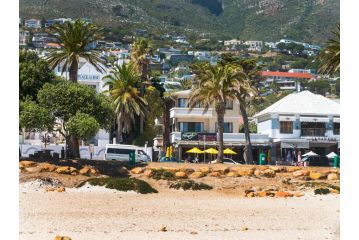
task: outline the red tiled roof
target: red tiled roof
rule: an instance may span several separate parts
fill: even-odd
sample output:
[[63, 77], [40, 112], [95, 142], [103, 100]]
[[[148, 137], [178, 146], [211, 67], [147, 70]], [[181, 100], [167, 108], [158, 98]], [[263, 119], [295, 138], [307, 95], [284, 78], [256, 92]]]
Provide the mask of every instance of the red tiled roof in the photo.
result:
[[304, 78], [309, 79], [313, 78], [313, 75], [309, 73], [298, 73], [282, 72], [264, 71], [262, 71], [261, 74], [263, 76], [268, 76], [266, 77], [273, 76], [281, 77], [294, 78]]

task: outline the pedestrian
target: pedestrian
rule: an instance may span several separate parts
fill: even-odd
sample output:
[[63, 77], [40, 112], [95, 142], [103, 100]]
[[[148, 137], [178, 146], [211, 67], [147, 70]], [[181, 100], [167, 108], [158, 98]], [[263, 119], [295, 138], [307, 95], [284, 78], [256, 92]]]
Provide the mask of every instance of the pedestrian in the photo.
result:
[[302, 164], [301, 160], [302, 160], [301, 152], [299, 149], [297, 157], [298, 166], [301, 166]]

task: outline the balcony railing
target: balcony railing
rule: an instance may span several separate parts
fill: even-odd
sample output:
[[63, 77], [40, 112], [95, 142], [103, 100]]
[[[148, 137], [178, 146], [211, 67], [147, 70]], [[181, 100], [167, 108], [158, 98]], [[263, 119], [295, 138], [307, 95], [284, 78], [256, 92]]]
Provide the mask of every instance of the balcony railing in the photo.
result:
[[203, 112], [204, 108], [194, 108], [190, 111], [189, 112], [189, 108], [179, 108], [175, 107], [177, 108], [172, 108], [170, 111], [170, 116], [171, 118], [182, 117], [194, 117], [192, 116], [201, 117], [212, 117], [213, 115], [213, 109], [210, 108], [206, 113]]
[[302, 128], [301, 131], [301, 135], [304, 136], [325, 136], [326, 129], [324, 128]]

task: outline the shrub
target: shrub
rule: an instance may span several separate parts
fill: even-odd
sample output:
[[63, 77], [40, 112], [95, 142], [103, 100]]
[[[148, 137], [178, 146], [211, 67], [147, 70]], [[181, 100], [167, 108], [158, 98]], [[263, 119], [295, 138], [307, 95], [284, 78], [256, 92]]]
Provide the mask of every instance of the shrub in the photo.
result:
[[175, 180], [176, 178], [174, 173], [166, 170], [164, 169], [153, 169], [153, 173], [152, 178], [156, 180], [161, 180], [159, 179], [168, 180]]
[[90, 185], [97, 186], [104, 186], [107, 188], [111, 189], [115, 189], [119, 191], [135, 191], [138, 193], [144, 194], [151, 193], [158, 193], [158, 191], [150, 186], [148, 183], [142, 180], [134, 178], [133, 178], [112, 177], [108, 178], [96, 178], [90, 179], [84, 182], [77, 187], [79, 187], [83, 186], [87, 181]]
[[188, 189], [195, 190], [209, 190], [213, 189], [213, 187], [209, 185], [202, 183], [198, 183], [192, 180], [187, 180], [189, 181], [179, 181], [170, 185], [170, 188], [177, 189], [177, 190], [182, 188], [184, 190], [190, 190]]
[[317, 194], [323, 195], [331, 193], [329, 192], [331, 191], [327, 188], [318, 188], [314, 190], [314, 192], [317, 196]]

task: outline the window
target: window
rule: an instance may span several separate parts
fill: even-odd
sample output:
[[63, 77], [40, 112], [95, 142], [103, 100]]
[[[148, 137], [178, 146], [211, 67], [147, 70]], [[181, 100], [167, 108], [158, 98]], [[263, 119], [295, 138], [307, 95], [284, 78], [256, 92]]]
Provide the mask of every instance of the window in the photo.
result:
[[203, 132], [203, 123], [199, 122], [179, 122], [179, 128], [181, 132]]
[[333, 134], [335, 135], [339, 135], [340, 133], [340, 123], [334, 123], [333, 126], [334, 124]]
[[293, 132], [293, 122], [291, 121], [280, 121], [280, 133], [287, 134], [292, 134]]
[[326, 123], [322, 122], [301, 122], [301, 135], [304, 136], [325, 136], [326, 128]]
[[108, 155], [109, 153], [112, 154], [125, 154], [129, 155], [132, 152], [134, 152], [134, 150], [125, 149], [109, 148], [107, 150]]
[[[224, 122], [224, 133], [233, 133], [233, 123], [231, 122]], [[218, 132], [218, 124], [217, 122], [215, 128], [216, 132]]]
[[188, 106], [188, 98], [179, 98], [178, 101], [178, 107], [181, 108], [187, 108]]
[[226, 100], [226, 104], [225, 109], [233, 109], [233, 101], [231, 100]]

